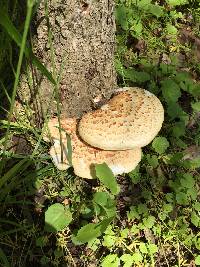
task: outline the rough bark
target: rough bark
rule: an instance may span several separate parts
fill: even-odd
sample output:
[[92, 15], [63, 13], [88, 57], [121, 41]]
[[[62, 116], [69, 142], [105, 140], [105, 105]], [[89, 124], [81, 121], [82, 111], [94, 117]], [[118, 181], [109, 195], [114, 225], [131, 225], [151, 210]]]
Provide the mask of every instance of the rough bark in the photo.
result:
[[[115, 26], [113, 13], [114, 9], [114, 0], [92, 0], [88, 1], [74, 0], [49, 0], [46, 5], [43, 0], [37, 12], [35, 27], [36, 31], [33, 40], [34, 52], [52, 73], [54, 64], [56, 75], [61, 74], [61, 78], [58, 89], [60, 93], [61, 107], [61, 112], [66, 116], [73, 116], [80, 117], [83, 113], [92, 109], [92, 101], [97, 95], [102, 95], [108, 99], [116, 86], [116, 76], [114, 68]], [[41, 109], [45, 110], [55, 87], [44, 77], [39, 77], [34, 83], [34, 92], [31, 92], [30, 86], [24, 78], [19, 89], [19, 96], [23, 102], [26, 99], [30, 103], [35, 103], [35, 109]], [[52, 113], [56, 112], [55, 100], [50, 109]], [[51, 50], [50, 39], [52, 40], [52, 44], [53, 50]], [[53, 33], [51, 38], [49, 32]]]

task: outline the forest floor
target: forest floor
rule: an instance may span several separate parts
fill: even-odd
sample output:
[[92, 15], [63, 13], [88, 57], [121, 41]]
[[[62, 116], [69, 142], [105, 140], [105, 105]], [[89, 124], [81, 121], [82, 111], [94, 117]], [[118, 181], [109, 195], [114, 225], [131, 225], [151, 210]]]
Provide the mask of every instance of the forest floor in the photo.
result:
[[[2, 157], [0, 168], [1, 175], [0, 184], [0, 266], [6, 267], [51, 266], [124, 267], [138, 266], [143, 267], [151, 266], [160, 267], [200, 266], [200, 123], [200, 1], [174, 0], [159, 1], [145, 0], [116, 0], [117, 42], [115, 64], [118, 75], [118, 87], [135, 86], [147, 89], [160, 99], [165, 109], [165, 119], [162, 129], [152, 143], [143, 149], [142, 160], [135, 170], [116, 178], [120, 191], [115, 193], [116, 182], [109, 187], [98, 180], [85, 180], [75, 176], [72, 169], [60, 171], [55, 168], [48, 153], [50, 145], [41, 139], [41, 130], [33, 127], [22, 116], [11, 122], [8, 137], [17, 143], [19, 138], [23, 147], [27, 147], [27, 151], [33, 150], [32, 156], [19, 154], [20, 147], [4, 150], [5, 136], [1, 136], [0, 142]], [[7, 92], [12, 85], [4, 85], [2, 76], [0, 86], [9, 103], [11, 100]], [[9, 121], [5, 118], [0, 124], [2, 130], [7, 129]], [[6, 60], [6, 55], [0, 52], [0, 63]]]

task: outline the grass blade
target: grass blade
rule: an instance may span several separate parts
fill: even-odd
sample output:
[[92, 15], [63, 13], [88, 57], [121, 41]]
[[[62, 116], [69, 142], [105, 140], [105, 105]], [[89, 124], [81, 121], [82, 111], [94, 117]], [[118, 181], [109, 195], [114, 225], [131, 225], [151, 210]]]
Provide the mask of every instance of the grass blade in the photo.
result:
[[0, 261], [2, 261], [4, 267], [11, 267], [11, 266], [8, 261], [6, 256], [2, 249], [0, 247]]
[[[15, 27], [9, 17], [6, 11], [2, 9], [1, 11], [0, 9], [0, 24], [2, 25], [9, 35], [16, 43], [19, 47], [21, 47], [22, 41], [22, 37], [21, 35]], [[52, 75], [40, 61], [33, 53], [31, 49], [31, 48], [26, 46], [24, 50], [26, 57], [32, 59], [33, 64], [41, 71], [41, 73], [47, 77], [49, 81], [56, 85], [56, 81], [54, 80]]]

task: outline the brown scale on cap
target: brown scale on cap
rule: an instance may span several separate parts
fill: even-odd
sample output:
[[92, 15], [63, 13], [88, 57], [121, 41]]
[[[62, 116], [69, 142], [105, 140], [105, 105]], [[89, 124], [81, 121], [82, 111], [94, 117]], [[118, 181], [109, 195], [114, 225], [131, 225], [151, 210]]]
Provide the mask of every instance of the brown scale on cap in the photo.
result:
[[[61, 152], [60, 137], [58, 127], [58, 118], [54, 118], [49, 121], [48, 126], [51, 137], [54, 143], [50, 150], [50, 154], [52, 158], [55, 165], [61, 170], [65, 170], [70, 167], [69, 163], [67, 159], [67, 150], [66, 146], [67, 142], [66, 136], [66, 132], [70, 135], [72, 148], [72, 163], [74, 170], [75, 174], [81, 177], [90, 179], [95, 178], [95, 173], [94, 164], [99, 164], [105, 162], [111, 169], [115, 175], [129, 172], [135, 168], [141, 159], [141, 148], [136, 148], [132, 150], [122, 151], [107, 151], [95, 148], [88, 145], [79, 138], [76, 133], [77, 123], [76, 119], [73, 118], [69, 119], [61, 119], [61, 128], [65, 131], [62, 131], [63, 157], [63, 162], [61, 162]], [[45, 141], [50, 139], [45, 136]]]
[[116, 95], [98, 110], [90, 112], [84, 115], [80, 121], [78, 129], [80, 135], [83, 140], [92, 146], [108, 150], [125, 150], [145, 146], [151, 142], [161, 129], [164, 118], [164, 109], [159, 99], [154, 95], [146, 90], [135, 87], [127, 87], [117, 90], [117, 95]]

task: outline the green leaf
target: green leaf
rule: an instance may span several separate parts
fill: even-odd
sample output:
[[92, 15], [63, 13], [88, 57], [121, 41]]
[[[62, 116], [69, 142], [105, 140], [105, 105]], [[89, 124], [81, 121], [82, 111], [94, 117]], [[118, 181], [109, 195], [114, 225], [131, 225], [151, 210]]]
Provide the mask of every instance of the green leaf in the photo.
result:
[[108, 197], [109, 199], [109, 194], [106, 192], [96, 192], [94, 195], [94, 201], [98, 204], [102, 206], [106, 206], [107, 205]]
[[164, 137], [156, 137], [153, 141], [152, 146], [155, 151], [160, 154], [163, 154], [169, 146], [169, 144], [168, 140]]
[[151, 78], [151, 77], [148, 73], [143, 71], [143, 72], [136, 71], [135, 69], [131, 68], [127, 69], [125, 69], [123, 73], [125, 78], [126, 78], [134, 82], [143, 83], [150, 80]]
[[196, 202], [193, 206], [196, 211], [199, 212], [200, 212], [200, 202]]
[[178, 85], [174, 80], [170, 79], [167, 79], [161, 82], [162, 86], [161, 90], [162, 88], [162, 93], [165, 100], [168, 104], [174, 103], [178, 101], [178, 100], [181, 95], [180, 87]]
[[41, 236], [37, 238], [36, 241], [36, 246], [38, 247], [42, 247], [46, 246], [49, 241], [47, 236]]
[[45, 213], [45, 230], [49, 232], [54, 232], [62, 230], [72, 221], [72, 216], [71, 212], [67, 209], [61, 204], [59, 203], [55, 203], [49, 207]]
[[185, 113], [178, 103], [172, 103], [172, 102], [168, 105], [167, 110], [168, 115], [172, 118], [171, 119], [179, 118], [185, 114]]
[[[141, 21], [139, 20], [133, 20], [132, 23], [132, 27], [131, 25], [130, 31], [133, 37], [137, 37], [141, 36], [142, 31], [143, 29], [143, 25]], [[137, 72], [134, 74], [137, 75]], [[138, 79], [138, 78], [139, 77], [135, 78]]]
[[162, 16], [163, 14], [163, 8], [162, 7], [158, 5], [150, 4], [148, 8], [148, 11], [152, 14], [158, 18]]
[[157, 245], [153, 244], [148, 244], [148, 247], [150, 254], [154, 254], [158, 252], [158, 248]]
[[188, 3], [188, 0], [166, 0], [167, 3], [172, 6], [178, 6], [183, 5]]
[[123, 267], [131, 267], [133, 264], [133, 257], [129, 254], [124, 254], [120, 257], [120, 261], [121, 259], [124, 263]]
[[195, 263], [196, 265], [200, 265], [200, 256], [199, 254], [196, 258], [195, 256]]
[[115, 236], [106, 235], [105, 234], [104, 239], [102, 243], [103, 246], [108, 247], [108, 248], [113, 247], [117, 240], [117, 237]]
[[147, 215], [148, 213], [148, 209], [146, 204], [140, 203], [140, 205], [139, 203], [137, 207], [138, 209], [138, 213], [140, 214]]
[[147, 154], [146, 157], [149, 164], [154, 168], [156, 168], [159, 164], [158, 159], [156, 155], [152, 155], [152, 156], [149, 154]]
[[129, 177], [130, 177], [133, 184], [138, 184], [140, 182], [141, 176], [141, 175], [137, 169], [138, 168], [135, 169], [129, 173]]
[[85, 243], [93, 239], [98, 237], [104, 233], [106, 229], [113, 219], [113, 217], [111, 218], [105, 219], [99, 223], [93, 224], [94, 223], [90, 223], [82, 227], [78, 232], [76, 238], [79, 241], [83, 243]]
[[168, 22], [166, 28], [167, 34], [172, 35], [176, 35], [178, 31], [176, 27], [169, 23]]
[[174, 135], [177, 139], [178, 138], [185, 135], [186, 128], [185, 123], [181, 121], [182, 122], [177, 122], [173, 124], [172, 129], [173, 137]]
[[184, 174], [182, 179], [180, 179], [180, 184], [181, 182], [182, 187], [187, 188], [193, 188], [195, 184], [195, 181], [192, 175], [188, 173], [187, 173], [185, 174]]
[[141, 263], [143, 259], [142, 255], [138, 252], [134, 253], [133, 252], [132, 258], [133, 256], [133, 261], [137, 264]]
[[150, 6], [151, 0], [132, 0], [132, 3], [138, 6], [139, 8], [144, 9], [148, 9], [149, 4]]
[[130, 210], [131, 211], [127, 212], [127, 216], [129, 221], [133, 219], [140, 219], [140, 216], [138, 212], [137, 211], [135, 206], [131, 206], [130, 209]]
[[196, 112], [200, 112], [200, 102], [194, 102], [196, 103], [192, 103], [191, 105], [194, 111]]
[[141, 242], [139, 246], [139, 250], [144, 254], [147, 254], [148, 252], [146, 245], [146, 244]]
[[195, 201], [197, 199], [198, 193], [198, 189], [197, 191], [196, 187], [192, 187], [192, 188], [187, 189], [187, 195], [190, 196], [191, 199]]
[[117, 254], [110, 254], [104, 258], [103, 261], [100, 266], [105, 267], [109, 267], [107, 266], [112, 267], [118, 267], [120, 263], [120, 259], [119, 259]]
[[106, 163], [101, 163], [103, 164], [95, 164], [96, 175], [103, 184], [109, 189], [110, 189], [111, 193], [115, 195], [119, 193], [119, 187], [116, 181], [116, 179], [114, 175], [111, 170]]
[[195, 213], [197, 212], [192, 211], [191, 216], [191, 221], [196, 227], [200, 226], [200, 217]]
[[166, 213], [172, 212], [173, 208], [174, 207], [170, 204], [166, 203], [163, 205], [163, 211]]
[[145, 227], [149, 228], [149, 229], [153, 227], [155, 223], [155, 217], [153, 216], [148, 216], [148, 217], [143, 219], [143, 223]]
[[100, 206], [105, 210], [108, 217], [112, 217], [116, 215], [116, 205], [115, 200], [112, 199], [110, 195], [106, 192], [96, 192], [94, 195], [94, 199], [93, 197], [94, 202]]
[[128, 16], [127, 15], [129, 10], [123, 5], [118, 6], [116, 8], [116, 12], [115, 16], [118, 23], [119, 23], [123, 30], [126, 30], [124, 31], [128, 30], [129, 26], [128, 20]]
[[177, 203], [181, 205], [185, 205], [189, 204], [188, 197], [187, 199], [187, 194], [182, 192], [178, 192], [176, 195], [176, 199]]
[[97, 239], [93, 239], [89, 241], [87, 247], [93, 250], [94, 251], [96, 251], [100, 245], [101, 244], [100, 240], [96, 238]]
[[196, 84], [192, 84], [194, 85], [189, 88], [189, 92], [195, 97], [200, 97], [200, 87], [199, 83]]

